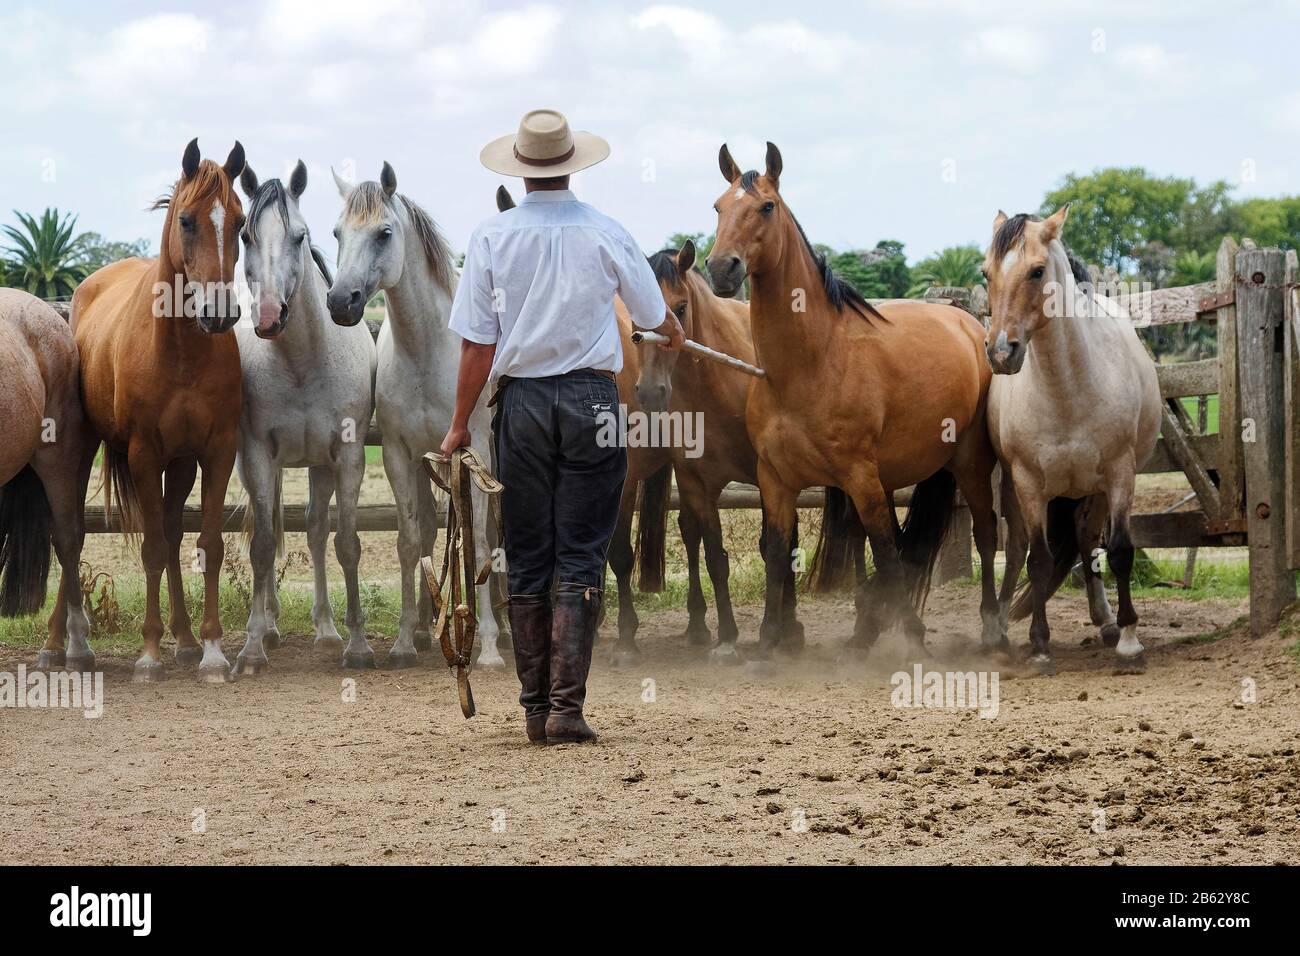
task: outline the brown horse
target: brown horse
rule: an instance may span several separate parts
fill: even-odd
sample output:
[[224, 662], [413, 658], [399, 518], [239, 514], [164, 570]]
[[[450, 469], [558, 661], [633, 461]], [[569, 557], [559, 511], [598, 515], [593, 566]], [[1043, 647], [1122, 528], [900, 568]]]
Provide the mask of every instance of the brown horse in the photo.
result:
[[[723, 662], [738, 662], [735, 646], [738, 633], [729, 591], [730, 560], [724, 545], [718, 503], [723, 489], [732, 481], [754, 484], [757, 480], [757, 454], [746, 430], [746, 407], [752, 379], [734, 370], [681, 353], [643, 344], [636, 393], [640, 406], [649, 412], [668, 412], [684, 415], [700, 414], [702, 422], [702, 453], [694, 454], [685, 446], [671, 449], [680, 502], [678, 522], [687, 557], [689, 579], [687, 644], [699, 646], [711, 643], [700, 573], [699, 551], [703, 543], [706, 568], [713, 587], [718, 617], [718, 641], [711, 658]], [[688, 240], [680, 250], [665, 249], [649, 257], [669, 309], [677, 316], [688, 338], [752, 364], [756, 361], [749, 326], [749, 306], [744, 302], [716, 297], [696, 267], [696, 247]]]
[[[811, 245], [779, 193], [782, 155], [768, 142], [765, 173], [741, 172], [724, 144], [719, 153], [720, 169], [729, 187], [714, 205], [719, 217], [715, 243], [707, 264], [714, 289], [722, 296], [734, 296], [747, 276], [751, 285], [750, 318], [758, 362], [767, 374], [752, 385], [746, 423], [758, 455], [758, 480], [765, 508], [767, 591], [759, 648], [770, 652], [789, 627], [794, 595], [788, 589], [797, 495], [803, 488], [819, 485], [841, 487], [850, 497], [866, 530], [876, 568], [872, 582], [859, 588], [853, 650], [865, 650], [897, 616], [914, 649], [923, 652], [925, 627], [920, 618], [935, 558], [946, 533], [958, 487], [970, 506], [983, 577], [981, 610], [985, 639], [1000, 639], [993, 567], [997, 532], [990, 479], [995, 462], [984, 419], [991, 372], [984, 357], [984, 328], [968, 314], [954, 307], [902, 301], [874, 308], [833, 273]], [[905, 522], [899, 528], [892, 500], [894, 490], [917, 484]]]
[[84, 536], [84, 499], [97, 444], [87, 427], [81, 404], [77, 349], [68, 325], [51, 307], [23, 291], [0, 288], [0, 377], [6, 385], [0, 392], [0, 616], [34, 614], [44, 604], [52, 543], [63, 573], [58, 599], [48, 624], [48, 639], [39, 656], [39, 667], [65, 667], [77, 672], [93, 671], [96, 658], [87, 641], [90, 629], [80, 588], [79, 565]]
[[[672, 478], [671, 449], [633, 446], [627, 449], [628, 469], [620, 504], [619, 518], [608, 552], [608, 562], [616, 577], [619, 603], [618, 638], [612, 652], [612, 662], [617, 665], [629, 665], [640, 657], [634, 638], [640, 623], [633, 605], [632, 577], [640, 554], [640, 590], [656, 592], [662, 590], [664, 573], [664, 527]], [[630, 316], [621, 300], [616, 297], [614, 305], [620, 333], [624, 366], [616, 376], [620, 403], [631, 414], [640, 410], [636, 389], [640, 371], [641, 353], [631, 339], [633, 328]], [[505, 186], [499, 186], [496, 195], [497, 210], [504, 212], [516, 204]], [[637, 544], [633, 544], [633, 519], [639, 509], [641, 514]]]
[[[130, 258], [101, 268], [79, 286], [73, 299], [72, 324], [80, 352], [83, 396], [90, 422], [105, 448], [105, 492], [111, 508], [114, 495], [124, 530], [143, 531], [142, 558], [146, 574], [147, 609], [142, 629], [144, 649], [134, 668], [136, 681], [162, 679], [160, 580], [167, 571], [170, 630], [177, 642], [176, 661], [180, 664], [199, 662], [199, 678], [218, 683], [229, 679], [229, 664], [220, 647], [219, 576], [224, 554], [221, 531], [224, 500], [236, 453], [236, 435], [241, 409], [241, 371], [236, 338], [228, 333], [240, 318], [233, 279], [244, 215], [232, 184], [245, 166], [244, 150], [237, 141], [223, 166], [201, 158], [196, 139], [183, 152], [182, 176], [156, 206], [167, 210], [157, 259]], [[180, 556], [183, 506], [202, 467], [202, 523], [195, 563], [206, 579], [201, 648], [194, 636], [185, 603]]]

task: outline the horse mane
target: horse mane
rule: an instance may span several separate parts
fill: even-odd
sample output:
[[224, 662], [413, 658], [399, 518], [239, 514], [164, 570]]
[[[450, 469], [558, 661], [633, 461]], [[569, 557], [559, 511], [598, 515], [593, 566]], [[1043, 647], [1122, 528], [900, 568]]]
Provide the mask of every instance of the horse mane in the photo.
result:
[[648, 257], [648, 261], [657, 281], [664, 283], [670, 286], [675, 286], [680, 282], [682, 277], [677, 265], [678, 249], [665, 248]]
[[167, 208], [176, 204], [191, 205], [208, 198], [218, 198], [224, 206], [228, 204], [231, 196], [232, 186], [222, 167], [212, 160], [202, 159], [193, 177], [178, 179], [168, 193], [161, 196], [148, 207], [152, 210]]
[[[261, 215], [270, 208], [275, 209], [287, 229], [289, 225], [288, 195], [280, 178], [273, 178], [260, 184], [250, 203], [247, 213], [246, 229], [250, 240], [256, 241], [256, 228]], [[333, 278], [322, 251], [311, 241], [309, 228], [306, 232], [310, 255], [328, 285], [332, 285]]]
[[[432, 218], [424, 209], [404, 195], [395, 194], [408, 215], [438, 284], [450, 294], [454, 269], [454, 264], [450, 247]], [[345, 214], [350, 224], [365, 225], [378, 220], [384, 208], [396, 208], [391, 199], [376, 181], [363, 181], [350, 190], [345, 200]]]
[[[1007, 219], [994, 235], [991, 250], [994, 264], [999, 262], [1022, 240], [1027, 222], [1042, 222], [1041, 217], [1025, 213], [1020, 213]], [[1092, 280], [1085, 264], [1061, 239], [1065, 251], [1071, 272], [1076, 282], [1081, 284], [1086, 283], [1091, 284]]]
[[[843, 312], [846, 306], [865, 318], [875, 318], [888, 321], [856, 288], [836, 274], [830, 266], [826, 256], [815, 249], [797, 219], [791, 214], [791, 218], [822, 280], [824, 290], [830, 302], [837, 312]], [[753, 192], [754, 185], [760, 174], [755, 170], [750, 170], [742, 174], [740, 181], [742, 190]]]

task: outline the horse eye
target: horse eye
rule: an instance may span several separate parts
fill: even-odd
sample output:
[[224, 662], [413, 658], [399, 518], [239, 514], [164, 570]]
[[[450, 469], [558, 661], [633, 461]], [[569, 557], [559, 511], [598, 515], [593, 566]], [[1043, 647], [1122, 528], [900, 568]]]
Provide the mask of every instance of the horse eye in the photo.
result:
[[1030, 274], [1031, 279], [1037, 280], [1042, 278], [1045, 273], [1045, 267], [1039, 266], [1033, 269]]
[[713, 209], [715, 213], [720, 213], [719, 205], [716, 202], [713, 206]]
[[980, 272], [984, 279], [988, 282], [989, 274], [987, 268], [981, 268]]
[[673, 311], [679, 320], [684, 318], [687, 310], [687, 306], [684, 302]]
[[187, 231], [193, 231], [195, 227], [195, 220], [192, 214], [188, 213], [182, 213], [179, 218], [182, 228]]
[[379, 233], [378, 238], [380, 242], [385, 242], [391, 238], [393, 231], [390, 227], [386, 227]]
[[762, 207], [762, 213], [766, 215], [770, 214], [775, 210], [775, 204], [772, 200], [764, 203]]
[[240, 237], [241, 241], [247, 246], [250, 242], [250, 237], [246, 231], [240, 231]]

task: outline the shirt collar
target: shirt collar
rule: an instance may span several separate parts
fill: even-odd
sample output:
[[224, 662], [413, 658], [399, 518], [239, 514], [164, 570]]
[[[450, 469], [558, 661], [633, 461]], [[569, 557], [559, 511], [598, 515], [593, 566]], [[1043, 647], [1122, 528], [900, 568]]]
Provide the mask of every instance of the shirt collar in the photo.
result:
[[576, 197], [572, 190], [537, 190], [525, 194], [521, 201], [523, 203], [568, 202], [577, 202]]

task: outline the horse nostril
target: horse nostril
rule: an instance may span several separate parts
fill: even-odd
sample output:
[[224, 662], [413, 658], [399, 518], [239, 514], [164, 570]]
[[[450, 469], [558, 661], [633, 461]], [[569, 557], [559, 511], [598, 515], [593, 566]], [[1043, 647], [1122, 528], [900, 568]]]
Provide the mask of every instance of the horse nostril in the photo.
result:
[[349, 305], [354, 307], [361, 303], [362, 297], [362, 292], [358, 288], [351, 291], [349, 299]]
[[731, 259], [731, 268], [737, 268], [740, 264], [741, 260], [738, 256], [733, 256]]
[[284, 322], [287, 316], [288, 311], [288, 307], [287, 302], [282, 302], [280, 307], [279, 320], [282, 324]]

